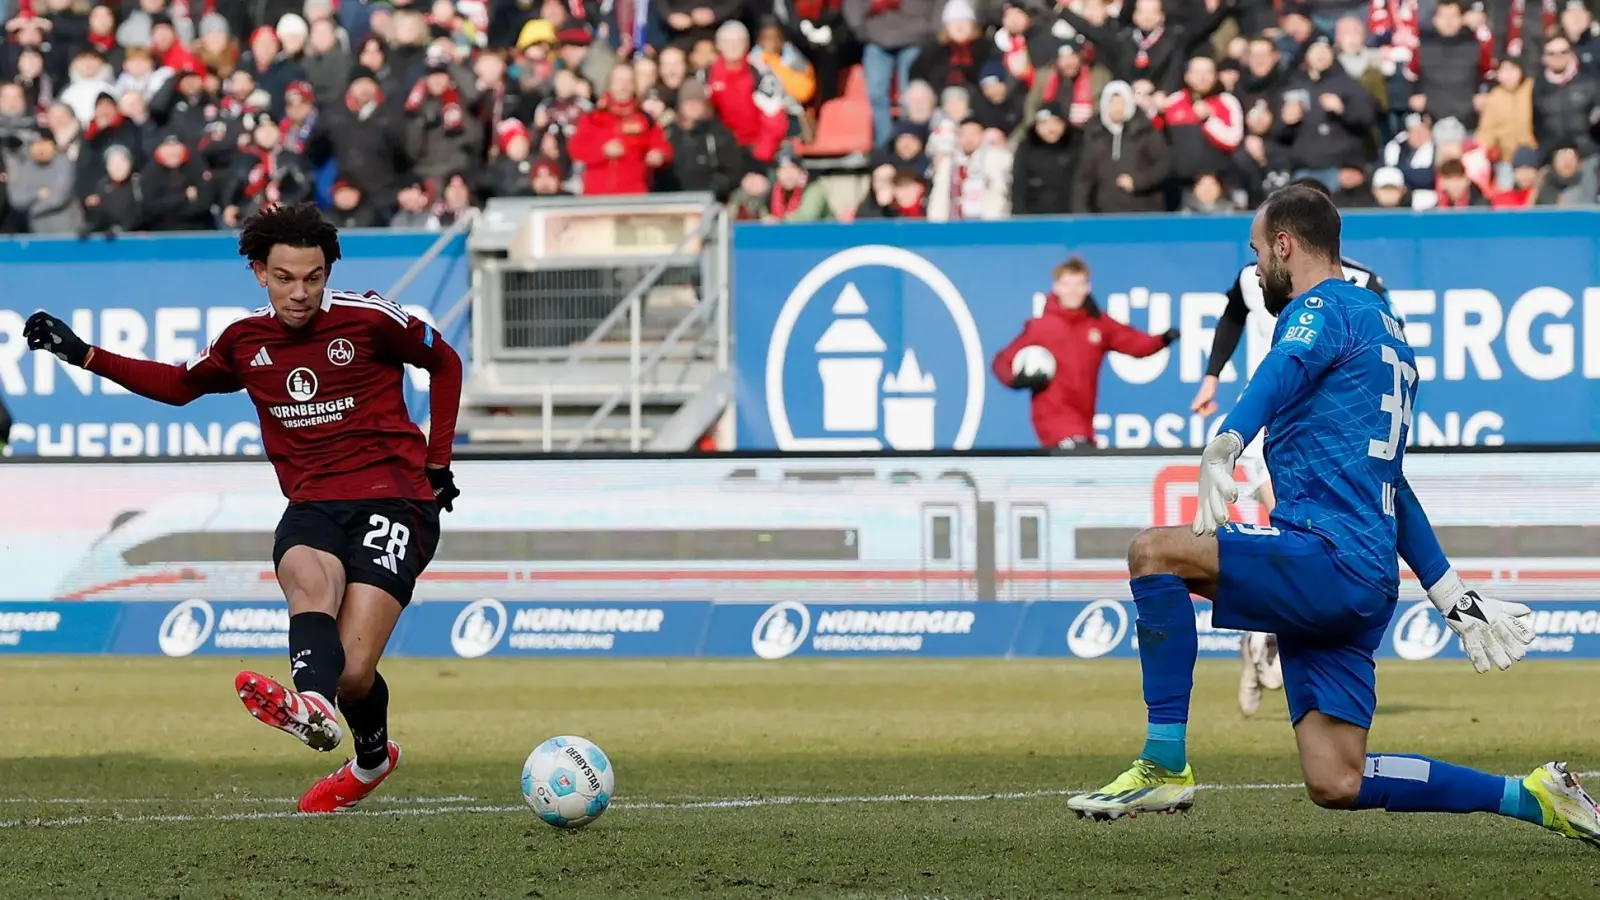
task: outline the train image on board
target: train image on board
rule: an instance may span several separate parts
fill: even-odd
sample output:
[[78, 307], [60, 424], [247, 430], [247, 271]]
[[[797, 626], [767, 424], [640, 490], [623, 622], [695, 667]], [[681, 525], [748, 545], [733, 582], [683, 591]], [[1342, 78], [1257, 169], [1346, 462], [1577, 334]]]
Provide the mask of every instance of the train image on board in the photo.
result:
[[[932, 602], [1126, 598], [1127, 544], [1144, 526], [1189, 522], [1194, 510], [1194, 465], [1166, 465], [1153, 478], [1051, 477], [1037, 468], [981, 481], [964, 468], [862, 463], [854, 467], [829, 465], [734, 467], [717, 481], [619, 485], [584, 491], [495, 490], [446, 515], [439, 549], [418, 587], [417, 601], [480, 599], [556, 601], [689, 600], [764, 602]], [[145, 510], [124, 512], [62, 579], [55, 597], [77, 600], [269, 600], [280, 596], [271, 565], [272, 534], [286, 502], [277, 494], [208, 492], [176, 495]], [[1591, 595], [1598, 574], [1593, 553], [1580, 552], [1600, 535], [1600, 522], [1552, 528], [1478, 525], [1442, 525], [1441, 538], [1463, 572], [1518, 600]], [[1234, 521], [1266, 523], [1264, 509], [1244, 499], [1234, 508]]]

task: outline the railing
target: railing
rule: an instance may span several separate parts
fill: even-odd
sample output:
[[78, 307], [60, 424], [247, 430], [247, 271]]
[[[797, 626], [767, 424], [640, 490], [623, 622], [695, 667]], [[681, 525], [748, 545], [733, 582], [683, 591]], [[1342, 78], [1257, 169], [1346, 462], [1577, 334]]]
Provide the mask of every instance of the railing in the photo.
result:
[[[721, 333], [726, 334], [728, 265], [716, 264], [715, 292], [704, 291], [696, 308], [669, 331], [647, 361], [641, 361], [643, 298], [689, 248], [714, 236], [718, 247], [728, 247], [728, 222], [724, 210], [711, 206], [695, 230], [685, 235], [667, 256], [656, 262], [588, 336], [571, 350], [559, 368], [544, 382], [541, 400], [541, 439], [544, 452], [553, 450], [554, 395], [557, 388], [568, 381], [584, 361], [592, 360], [602, 339], [627, 317], [629, 333], [629, 387], [614, 393], [595, 411], [568, 444], [568, 450], [576, 450], [625, 399], [629, 400], [630, 448], [634, 453], [642, 449], [642, 379], [655, 370], [691, 329], [714, 311], [721, 315], [724, 325]], [[717, 365], [724, 370], [729, 362], [726, 341], [718, 340]]]
[[[430, 247], [405, 271], [384, 296], [392, 302], [398, 302], [398, 297], [406, 291], [414, 280], [432, 264], [457, 237], [465, 234], [481, 215], [477, 208], [469, 208], [466, 213], [453, 222], [449, 228], [443, 231]], [[435, 323], [443, 328], [444, 322], [440, 321]], [[470, 289], [466, 297], [471, 295]]]

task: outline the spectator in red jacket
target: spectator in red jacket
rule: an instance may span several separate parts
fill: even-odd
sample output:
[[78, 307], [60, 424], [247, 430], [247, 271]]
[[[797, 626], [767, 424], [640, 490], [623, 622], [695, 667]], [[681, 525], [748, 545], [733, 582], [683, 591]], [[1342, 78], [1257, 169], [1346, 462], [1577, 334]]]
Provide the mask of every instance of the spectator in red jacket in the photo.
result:
[[670, 163], [672, 150], [661, 127], [640, 110], [636, 95], [635, 77], [631, 66], [616, 66], [609, 75], [606, 92], [594, 109], [580, 119], [567, 148], [572, 159], [585, 165], [583, 181], [585, 195], [643, 194], [648, 192], [652, 172]]
[[1220, 90], [1215, 61], [1206, 56], [1196, 56], [1188, 61], [1184, 77], [1184, 88], [1167, 97], [1165, 107], [1154, 123], [1166, 131], [1172, 150], [1174, 180], [1187, 186], [1203, 173], [1229, 170], [1231, 157], [1242, 143], [1245, 135], [1245, 116], [1237, 98]]
[[725, 23], [716, 32], [716, 44], [719, 57], [710, 68], [707, 85], [710, 102], [718, 117], [730, 130], [740, 145], [747, 148], [755, 159], [764, 163], [771, 163], [788, 132], [789, 124], [781, 85], [774, 74], [751, 64], [750, 57], [751, 44], [748, 29], [735, 19]]
[[[1027, 322], [1021, 334], [994, 357], [993, 372], [1006, 387], [1033, 390], [1032, 421], [1043, 448], [1093, 446], [1098, 378], [1106, 352], [1114, 351], [1143, 358], [1159, 352], [1180, 336], [1175, 328], [1160, 335], [1147, 335], [1102, 314], [1090, 293], [1090, 269], [1082, 259], [1073, 256], [1055, 268], [1053, 289], [1041, 314]], [[1034, 367], [1026, 357], [1014, 368], [1019, 351], [1034, 347], [1043, 348], [1055, 360], [1053, 376]]]

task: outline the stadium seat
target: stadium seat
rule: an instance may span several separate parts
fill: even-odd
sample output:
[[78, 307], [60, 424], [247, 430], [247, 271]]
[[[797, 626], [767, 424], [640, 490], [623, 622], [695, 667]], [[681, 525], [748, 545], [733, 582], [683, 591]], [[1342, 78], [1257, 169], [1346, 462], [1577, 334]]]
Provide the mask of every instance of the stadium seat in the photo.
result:
[[866, 102], [868, 96], [866, 79], [863, 66], [857, 65], [849, 68], [846, 74], [844, 89], [841, 95], [844, 98], [858, 100]]
[[870, 105], [863, 99], [840, 97], [825, 103], [820, 109], [813, 140], [798, 147], [799, 155], [808, 158], [825, 158], [846, 156], [857, 153], [869, 153], [872, 148], [872, 122]]

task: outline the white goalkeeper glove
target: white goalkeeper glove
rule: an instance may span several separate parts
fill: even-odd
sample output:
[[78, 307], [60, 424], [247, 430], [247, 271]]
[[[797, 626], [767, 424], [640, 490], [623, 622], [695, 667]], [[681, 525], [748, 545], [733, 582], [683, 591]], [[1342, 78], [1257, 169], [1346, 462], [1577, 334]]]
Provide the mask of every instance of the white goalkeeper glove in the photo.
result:
[[1244, 442], [1235, 431], [1225, 431], [1212, 440], [1204, 449], [1200, 466], [1197, 509], [1192, 531], [1197, 536], [1214, 534], [1218, 528], [1228, 522], [1228, 505], [1237, 499], [1238, 489], [1234, 476], [1237, 460], [1244, 448]]
[[1486, 597], [1466, 587], [1452, 567], [1427, 593], [1430, 600], [1462, 642], [1464, 648], [1477, 673], [1488, 672], [1491, 662], [1502, 671], [1524, 658], [1527, 647], [1534, 639], [1535, 633], [1528, 618], [1532, 610], [1523, 604]]

